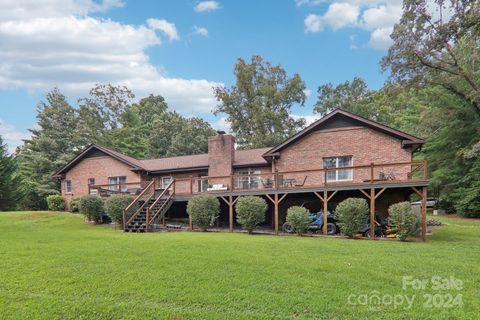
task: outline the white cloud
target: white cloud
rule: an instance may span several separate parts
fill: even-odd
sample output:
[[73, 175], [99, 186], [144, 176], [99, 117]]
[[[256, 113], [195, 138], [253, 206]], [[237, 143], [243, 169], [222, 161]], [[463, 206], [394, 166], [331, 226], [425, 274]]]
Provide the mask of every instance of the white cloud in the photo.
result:
[[310, 89], [307, 89], [303, 90], [303, 91], [305, 95], [306, 95], [307, 99], [311, 96], [312, 92]]
[[21, 132], [14, 126], [5, 122], [0, 119], [0, 135], [8, 147], [8, 152], [13, 153], [17, 147], [23, 144], [23, 140], [31, 138], [31, 134], [27, 132]]
[[301, 6], [306, 5], [313, 6], [321, 4], [326, 2], [326, 0], [295, 0], [296, 6], [300, 7]]
[[216, 121], [212, 123], [212, 127], [216, 130], [221, 130], [227, 132], [227, 133], [231, 131], [231, 125], [229, 121], [228, 122], [227, 117], [221, 117], [216, 120]]
[[208, 36], [209, 32], [207, 31], [209, 30], [204, 27], [193, 26], [195, 27], [192, 29], [194, 29], [193, 33], [197, 35], [206, 36]]
[[216, 10], [220, 8], [220, 6], [219, 2], [215, 1], [201, 1], [203, 2], [199, 2], [194, 8], [195, 11], [197, 12], [212, 11]]
[[[308, 14], [304, 20], [305, 32], [322, 32], [326, 27], [335, 31], [345, 27], [358, 28], [370, 32], [370, 40], [367, 46], [377, 49], [385, 49], [389, 47], [391, 43], [390, 35], [393, 29], [394, 24], [398, 22], [402, 14], [402, 0], [332, 0], [328, 1], [318, 0], [296, 0], [297, 6], [306, 5], [314, 6], [323, 3], [329, 3], [328, 7], [325, 13], [320, 15], [316, 14]], [[358, 48], [354, 44], [352, 48]]]
[[168, 36], [169, 40], [178, 40], [179, 38], [177, 30], [175, 24], [174, 24], [163, 19], [154, 19], [152, 18], [147, 20], [147, 23], [150, 28], [154, 30], [159, 30], [166, 34]]
[[360, 12], [360, 8], [356, 5], [354, 5], [347, 3], [332, 3], [329, 7], [326, 13], [322, 16], [311, 14], [307, 16], [304, 22], [307, 32], [315, 32], [322, 31], [325, 27], [329, 27], [335, 31], [339, 29], [347, 26], [351, 26], [356, 24]]
[[[58, 0], [45, 0], [43, 6], [37, 5], [37, 0], [24, 0], [0, 3], [0, 90], [15, 88], [45, 91], [57, 86], [65, 93], [73, 98], [86, 94], [91, 87], [98, 83], [125, 84], [140, 97], [151, 93], [163, 95], [171, 107], [181, 112], [210, 112], [215, 103], [211, 87], [218, 84], [203, 79], [197, 80], [170, 77], [158, 67], [151, 64], [145, 50], [150, 47], [161, 45], [161, 40], [156, 31], [161, 29], [172, 39], [178, 36], [176, 29], [166, 21], [153, 19], [148, 25], [129, 25], [110, 20], [91, 17], [87, 13], [119, 5], [118, 1], [105, 1], [99, 4], [89, 0], [70, 1]], [[10, 11], [11, 15], [1, 14]], [[163, 21], [167, 23], [157, 23]]]
[[316, 117], [318, 116], [310, 115], [300, 115], [293, 114], [289, 115], [294, 119], [296, 120], [300, 119], [304, 119], [306, 122], [306, 124], [307, 126], [311, 124], [320, 118]]

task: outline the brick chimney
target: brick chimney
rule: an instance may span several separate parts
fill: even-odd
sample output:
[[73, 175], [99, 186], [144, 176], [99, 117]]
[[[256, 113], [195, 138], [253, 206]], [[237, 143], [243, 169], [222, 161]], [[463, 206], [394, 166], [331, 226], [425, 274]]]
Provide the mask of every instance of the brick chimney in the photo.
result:
[[225, 134], [223, 132], [219, 132], [218, 136], [210, 137], [208, 140], [209, 174], [207, 175], [212, 176], [227, 176], [233, 174], [233, 168], [235, 148], [235, 137], [231, 135]]

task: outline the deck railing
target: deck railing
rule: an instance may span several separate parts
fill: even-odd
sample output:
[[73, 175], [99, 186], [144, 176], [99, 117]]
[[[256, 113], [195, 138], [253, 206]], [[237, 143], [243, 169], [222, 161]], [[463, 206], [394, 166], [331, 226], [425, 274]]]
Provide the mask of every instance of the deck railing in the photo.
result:
[[191, 177], [183, 178], [175, 178], [175, 192], [177, 195], [186, 194], [192, 194], [216, 192], [220, 193], [242, 191], [268, 190], [291, 189], [305, 189], [319, 187], [345, 185], [355, 185], [379, 183], [392, 183], [427, 180], [426, 160], [418, 161], [378, 164], [372, 163], [368, 165], [364, 165], [336, 168], [327, 168], [270, 172], [266, 173], [223, 176]]
[[123, 228], [130, 223], [143, 208], [147, 205], [149, 200], [155, 195], [155, 180], [152, 180], [136, 197], [123, 211]]

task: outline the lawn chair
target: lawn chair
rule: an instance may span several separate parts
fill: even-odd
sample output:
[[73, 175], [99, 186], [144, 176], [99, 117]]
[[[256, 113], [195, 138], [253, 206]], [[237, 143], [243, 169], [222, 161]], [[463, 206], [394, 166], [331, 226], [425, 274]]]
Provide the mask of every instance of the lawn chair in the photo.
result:
[[269, 177], [265, 179], [262, 179], [261, 181], [264, 188], [272, 188], [273, 186], [273, 180]]
[[300, 183], [301, 182], [297, 182], [295, 183], [295, 187], [302, 187], [304, 186], [308, 176], [305, 176], [302, 182]]

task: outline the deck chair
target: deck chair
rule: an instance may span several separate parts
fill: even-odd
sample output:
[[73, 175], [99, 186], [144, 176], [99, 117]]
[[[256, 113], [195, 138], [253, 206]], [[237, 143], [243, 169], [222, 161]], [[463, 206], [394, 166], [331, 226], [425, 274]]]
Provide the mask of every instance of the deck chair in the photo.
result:
[[303, 187], [306, 181], [308, 176], [305, 176], [302, 182], [300, 183], [301, 182], [296, 182], [295, 185], [295, 187]]

